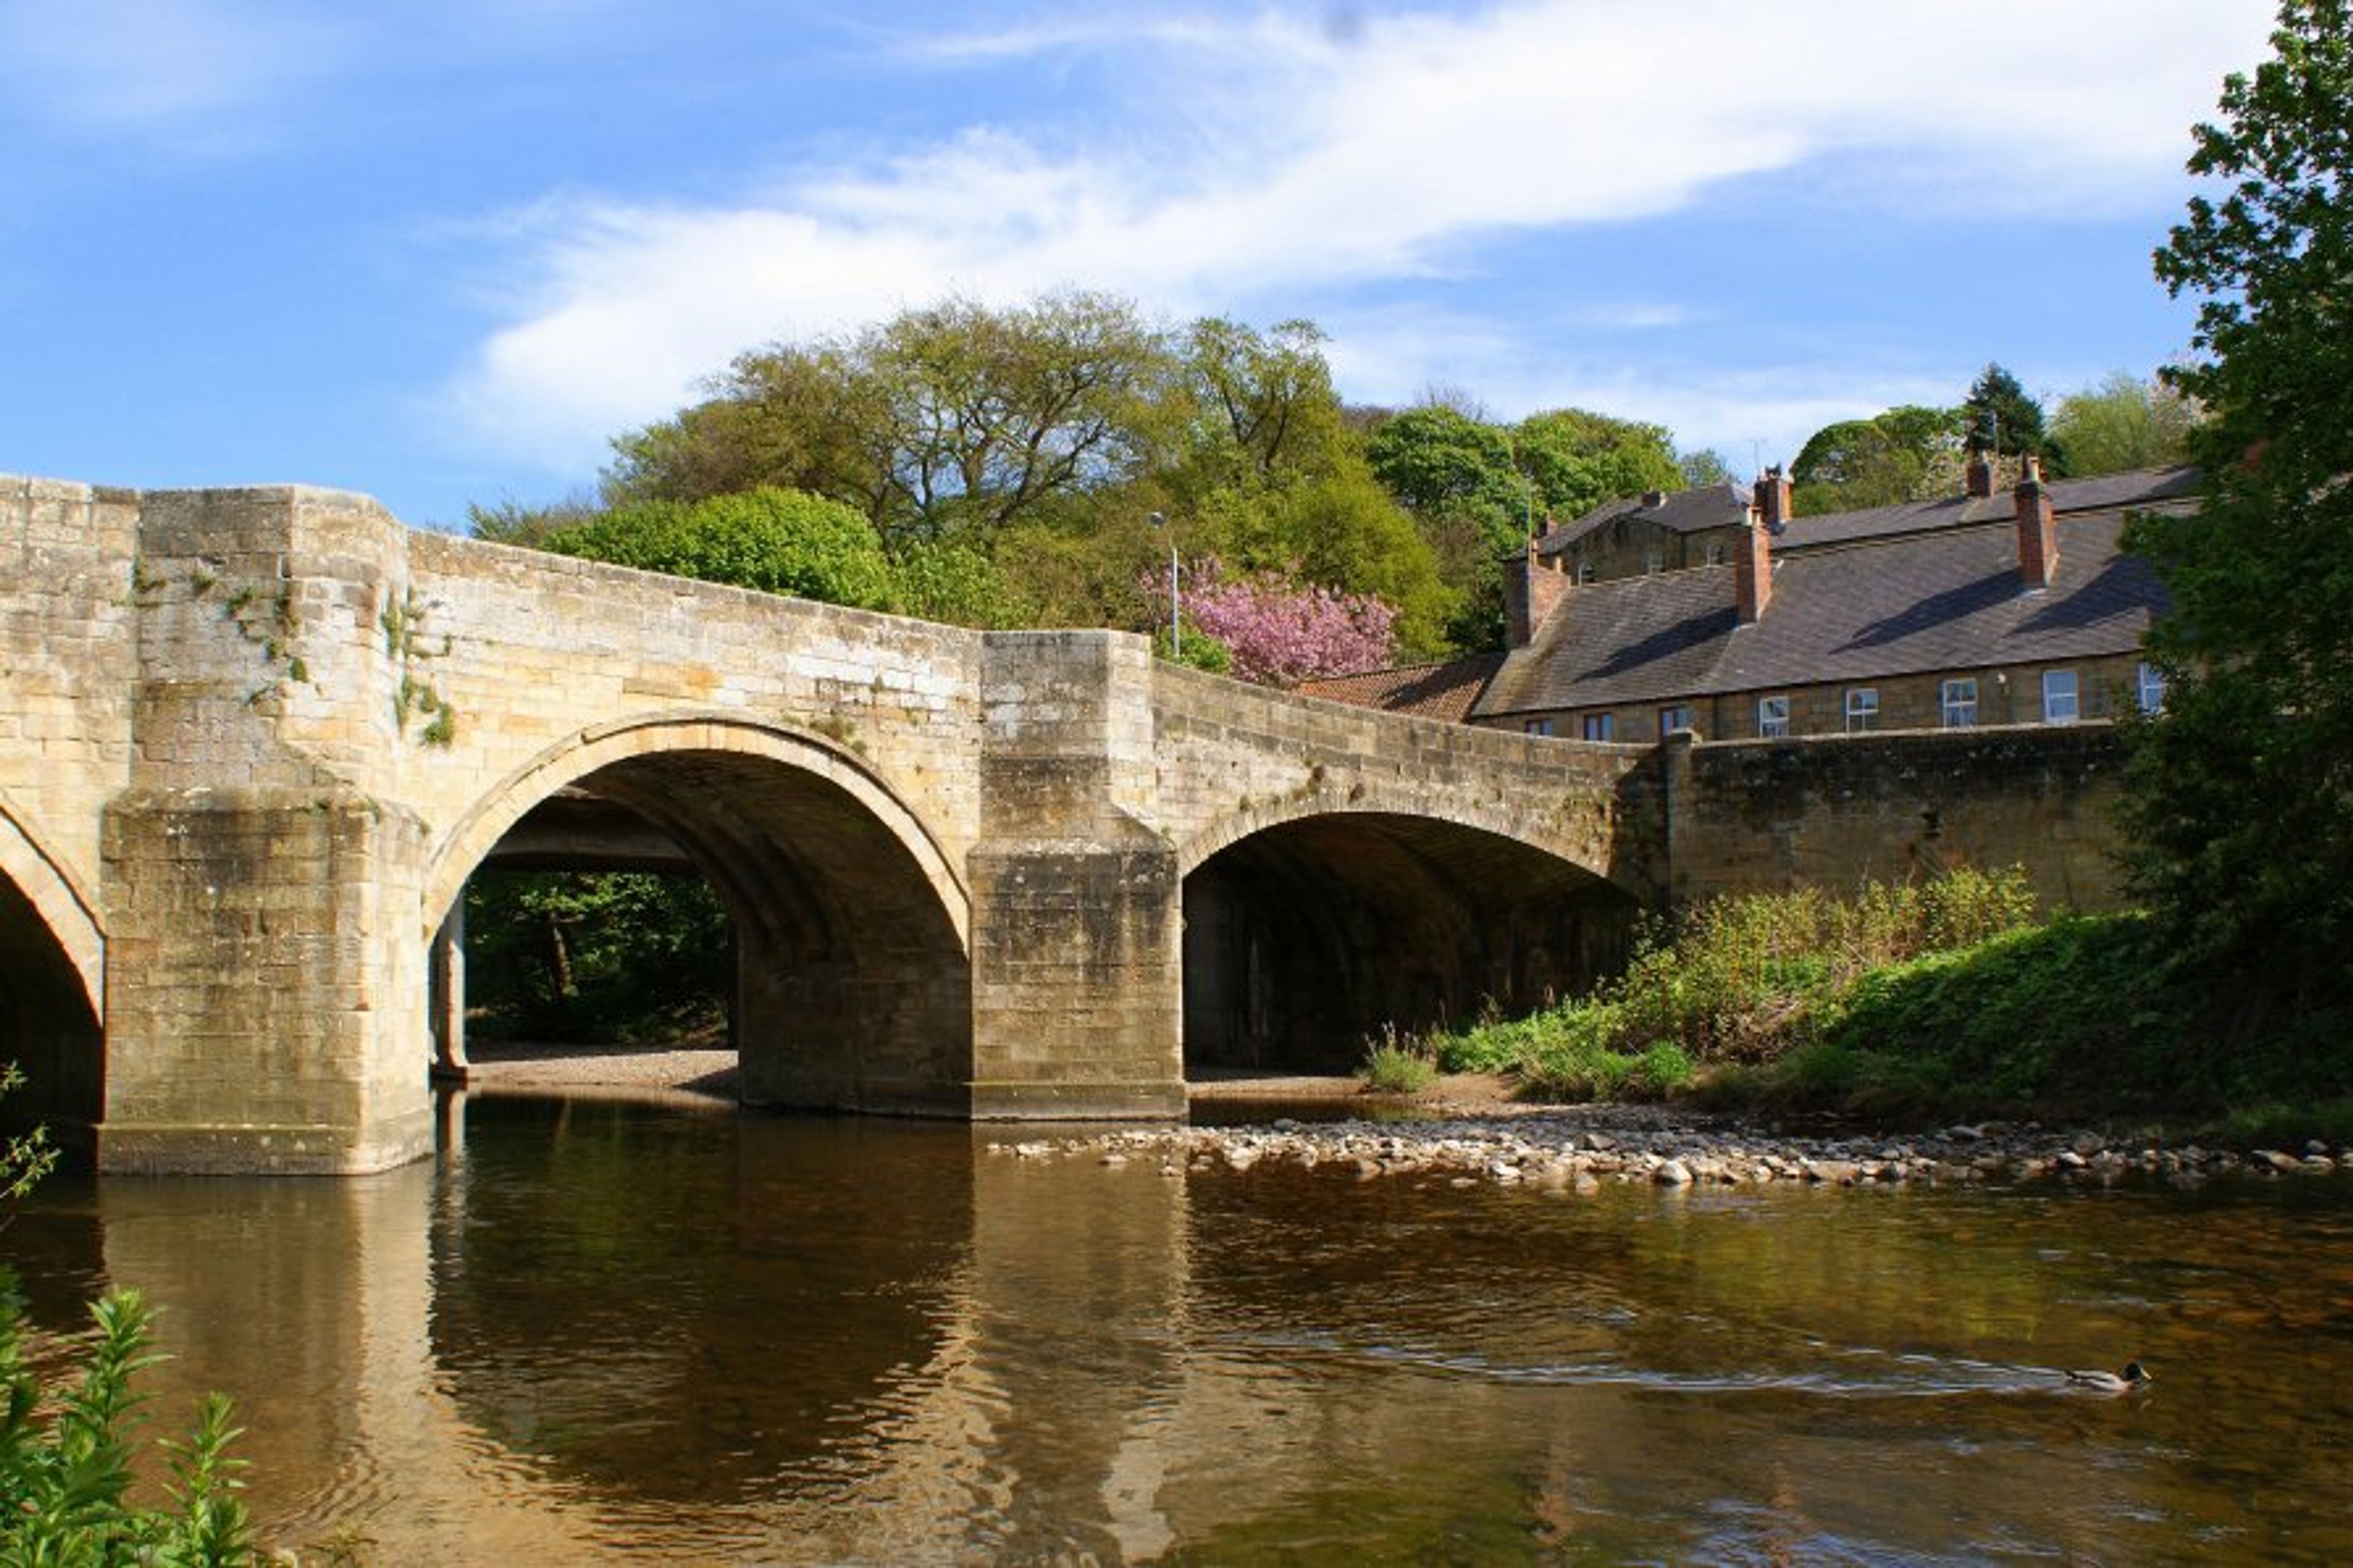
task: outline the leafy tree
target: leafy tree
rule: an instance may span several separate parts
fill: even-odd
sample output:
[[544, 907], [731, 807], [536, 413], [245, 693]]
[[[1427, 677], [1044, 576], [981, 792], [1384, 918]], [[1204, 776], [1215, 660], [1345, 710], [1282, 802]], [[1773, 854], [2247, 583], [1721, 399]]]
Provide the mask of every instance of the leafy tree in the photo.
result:
[[488, 871], [470, 878], [466, 890], [470, 1000], [483, 1010], [485, 1034], [539, 1041], [576, 1042], [668, 1038], [715, 1030], [724, 1019], [733, 974], [733, 929], [717, 894], [699, 878], [636, 872]]
[[1730, 459], [1714, 447], [1677, 453], [1676, 459], [1683, 488], [1698, 489], [1734, 481], [1735, 475]]
[[527, 508], [510, 499], [492, 506], [470, 505], [467, 512], [472, 536], [494, 542], [537, 548], [553, 533], [594, 520], [604, 510], [590, 500], [575, 496], [548, 506]]
[[1226, 318], [1208, 318], [1196, 321], [1185, 334], [1184, 373], [1194, 412], [1194, 458], [1223, 484], [1246, 477], [1270, 480], [1284, 475], [1321, 476], [1357, 451], [1357, 441], [1346, 426], [1321, 347], [1325, 336], [1311, 321], [1289, 320], [1262, 333]]
[[2180, 463], [2189, 458], [2190, 435], [2197, 421], [2195, 406], [2173, 385], [2163, 380], [2145, 380], [2118, 370], [2097, 384], [2063, 398], [2052, 415], [2049, 433], [2050, 447], [2063, 455], [2066, 471], [2073, 476], [2085, 478]]
[[2164, 714], [2138, 731], [2126, 782], [2131, 872], [2185, 973], [2203, 980], [2249, 1039], [2304, 1030], [2343, 1061], [2353, 1026], [2353, 21], [2346, 0], [2282, 0], [2270, 59], [2224, 81], [2221, 122], [2198, 125], [2189, 172], [2221, 187], [2195, 196], [2154, 262], [2169, 291], [2200, 297], [2195, 363], [2167, 372], [2169, 382], [2210, 414], [2192, 441], [2205, 475], [2199, 516], [2136, 518], [2127, 542], [2152, 561], [2174, 600], [2149, 647], [2168, 682]]
[[1866, 420], [1841, 421], [1814, 433], [1790, 467], [1794, 510], [1802, 515], [1880, 506], [1923, 499], [1941, 489], [1949, 458], [1959, 451], [1963, 415], [1957, 410], [1902, 405]]
[[540, 547], [563, 554], [858, 607], [888, 609], [895, 598], [892, 568], [870, 524], [849, 507], [797, 491], [765, 489], [685, 504], [656, 501], [602, 513], [545, 535]]
[[1177, 361], [1164, 335], [1145, 324], [1129, 303], [1099, 294], [1068, 293], [1001, 311], [959, 299], [909, 311], [853, 335], [745, 353], [714, 386], [715, 397], [672, 420], [619, 438], [607, 485], [617, 500], [695, 500], [765, 485], [806, 489], [858, 508], [887, 539], [955, 537], [986, 549], [1001, 529], [1134, 476], [1156, 458], [1176, 409]]
[[1611, 500], [1654, 490], [1670, 491], [1684, 488], [1685, 479], [1668, 432], [1662, 426], [1620, 419], [1570, 407], [1539, 413], [1522, 420], [1510, 433], [1514, 465], [1532, 483], [1534, 503], [1540, 511], [1566, 519], [1574, 519]]
[[2048, 455], [2044, 413], [2039, 401], [2028, 394], [2013, 374], [1998, 363], [1989, 363], [1973, 384], [1963, 406], [1965, 441], [1969, 449], [2006, 455]]
[[1511, 440], [1506, 432], [1445, 404], [1429, 404], [1397, 414], [1377, 426], [1366, 440], [1366, 456], [1374, 474], [1397, 500], [1427, 520], [1460, 515], [1474, 520], [1498, 550], [1509, 548], [1525, 534], [1535, 497], [1515, 468]]

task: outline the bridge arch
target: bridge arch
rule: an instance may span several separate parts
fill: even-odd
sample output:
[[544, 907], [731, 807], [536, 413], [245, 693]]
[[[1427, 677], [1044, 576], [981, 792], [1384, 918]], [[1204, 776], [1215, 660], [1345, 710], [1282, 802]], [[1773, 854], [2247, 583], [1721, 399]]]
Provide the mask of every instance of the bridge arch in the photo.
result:
[[[100, 1118], [103, 1099], [104, 936], [94, 900], [59, 858], [50, 852], [14, 803], [0, 795], [0, 1060], [15, 1061], [26, 1073], [28, 1087], [22, 1109], [48, 1121], [67, 1137], [78, 1137]], [[12, 1103], [0, 1110], [12, 1115], [21, 1108]]]
[[1283, 801], [1232, 813], [1192, 838], [1179, 853], [1184, 907], [1184, 1032], [1187, 1075], [1223, 1068], [1308, 1072], [1348, 1071], [1359, 1062], [1369, 1039], [1470, 1021], [1489, 1006], [1521, 1012], [1585, 990], [1624, 963], [1641, 901], [1599, 871], [1533, 841], [1498, 809], [1463, 809], [1444, 816], [1382, 808], [1361, 795], [1353, 803]]
[[567, 788], [618, 806], [668, 837], [714, 887], [733, 917], [736, 943], [735, 1032], [744, 1099], [754, 1103], [955, 1114], [965, 1108], [971, 1075], [970, 898], [952, 862], [917, 814], [855, 758], [818, 735], [723, 714], [691, 712], [654, 716], [593, 728], [542, 752], [496, 784], [449, 831], [429, 864], [421, 909], [427, 931], [438, 930], [461, 895], [466, 880], [533, 808]]
[[1186, 877], [1230, 847], [1261, 833], [1294, 822], [1335, 816], [1380, 816], [1424, 820], [1509, 840], [1605, 879], [1608, 872], [1528, 833], [1525, 813], [1512, 810], [1504, 801], [1477, 799], [1455, 800], [1438, 809], [1419, 794], [1383, 790], [1378, 780], [1357, 780], [1344, 792], [1314, 791], [1247, 804], [1215, 818], [1187, 838], [1179, 847], [1179, 874]]

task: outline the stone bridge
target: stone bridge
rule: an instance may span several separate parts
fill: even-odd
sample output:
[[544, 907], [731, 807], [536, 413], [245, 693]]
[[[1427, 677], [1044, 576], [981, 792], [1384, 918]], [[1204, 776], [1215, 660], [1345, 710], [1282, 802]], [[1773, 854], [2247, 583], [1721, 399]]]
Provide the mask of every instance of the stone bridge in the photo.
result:
[[1176, 1116], [1189, 1073], [1223, 1067], [1343, 1069], [1370, 1036], [1577, 993], [1620, 961], [1639, 911], [1741, 889], [1897, 876], [1951, 859], [2029, 862], [2047, 897], [2102, 903], [2113, 741], [2100, 727], [1651, 747], [1594, 745], [1408, 719], [1261, 689], [1157, 663], [1130, 633], [976, 633], [409, 531], [365, 497], [300, 488], [152, 493], [0, 477], [0, 1058], [21, 1062], [52, 1125], [116, 1170], [356, 1172], [400, 1163], [432, 1145], [432, 1070], [463, 1073], [462, 890], [486, 863], [692, 867], [718, 889], [736, 932], [733, 1031], [744, 1098], [754, 1103], [993, 1119]]
[[[1577, 989], [1620, 956], [1632, 913], [1660, 894], [1663, 837], [1642, 803], [1645, 748], [1588, 746], [1389, 716], [1272, 692], [1155, 663], [1143, 638], [1113, 632], [976, 633], [407, 530], [367, 498], [302, 488], [154, 493], [0, 479], [0, 1042], [109, 1169], [360, 1172], [404, 1162], [431, 1146], [433, 1064], [462, 1064], [461, 891], [487, 859], [569, 841], [575, 863], [626, 860], [625, 837], [671, 847], [718, 889], [737, 931], [735, 1035], [747, 1100], [985, 1119], [1180, 1114], [1188, 1065], [1327, 1065], [1386, 1023], [1408, 1026]], [[606, 826], [585, 842], [548, 824], [586, 801]]]

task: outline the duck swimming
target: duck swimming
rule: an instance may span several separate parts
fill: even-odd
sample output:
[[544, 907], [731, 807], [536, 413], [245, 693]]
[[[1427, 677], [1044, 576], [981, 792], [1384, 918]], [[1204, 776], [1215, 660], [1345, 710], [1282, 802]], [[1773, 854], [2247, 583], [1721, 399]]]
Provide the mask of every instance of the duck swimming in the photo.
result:
[[2120, 1373], [2103, 1371], [2068, 1371], [2063, 1374], [2070, 1385], [2098, 1393], [2119, 1394], [2141, 1389], [2154, 1381], [2152, 1374], [2137, 1360], [2126, 1363]]

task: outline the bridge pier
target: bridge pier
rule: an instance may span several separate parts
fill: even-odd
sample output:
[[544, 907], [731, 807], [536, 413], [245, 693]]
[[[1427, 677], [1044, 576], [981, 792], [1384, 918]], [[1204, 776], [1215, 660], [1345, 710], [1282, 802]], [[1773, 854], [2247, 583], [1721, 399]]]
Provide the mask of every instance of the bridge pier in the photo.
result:
[[1182, 1061], [1181, 900], [1177, 852], [1133, 809], [1155, 789], [1151, 654], [1142, 639], [1105, 633], [998, 634], [988, 640], [983, 664], [982, 838], [966, 858], [972, 901], [974, 1057], [971, 1114], [981, 1119], [1176, 1118], [1187, 1109]]
[[110, 915], [104, 1120], [98, 1131], [98, 1165], [107, 1172], [351, 1173], [383, 1169], [430, 1152], [432, 1143], [424, 952], [416, 921], [425, 832], [412, 816], [347, 790], [270, 788], [130, 792], [106, 809], [102, 864]]

